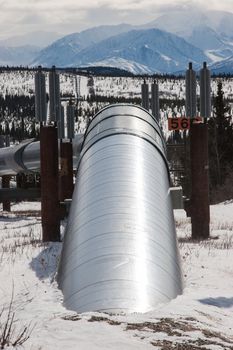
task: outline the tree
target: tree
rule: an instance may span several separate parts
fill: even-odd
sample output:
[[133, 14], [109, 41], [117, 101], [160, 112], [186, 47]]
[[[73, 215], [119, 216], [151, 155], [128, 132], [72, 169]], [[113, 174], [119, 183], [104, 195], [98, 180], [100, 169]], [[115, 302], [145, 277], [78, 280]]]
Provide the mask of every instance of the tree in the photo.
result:
[[226, 179], [229, 174], [233, 169], [233, 160], [232, 156], [233, 152], [233, 135], [232, 118], [230, 114], [230, 108], [224, 98], [224, 93], [222, 89], [222, 83], [223, 82], [219, 81], [217, 87], [217, 94], [213, 100], [213, 118], [210, 119], [208, 123], [209, 127], [209, 154], [210, 176], [210, 180], [211, 188], [215, 188], [220, 185], [221, 186], [223, 185]]

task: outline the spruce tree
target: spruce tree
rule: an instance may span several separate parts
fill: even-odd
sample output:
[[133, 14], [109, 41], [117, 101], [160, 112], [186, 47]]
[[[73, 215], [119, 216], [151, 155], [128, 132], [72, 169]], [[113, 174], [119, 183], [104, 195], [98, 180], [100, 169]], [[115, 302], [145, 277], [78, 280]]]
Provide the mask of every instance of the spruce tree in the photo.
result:
[[217, 87], [217, 94], [213, 100], [213, 118], [210, 119], [208, 123], [209, 125], [209, 153], [210, 175], [211, 184], [212, 188], [216, 188], [216, 186], [221, 185], [225, 182], [226, 178], [233, 169], [233, 156], [232, 158], [233, 150], [233, 137], [232, 118], [230, 114], [230, 109], [226, 102], [224, 98], [224, 93], [222, 89], [222, 83], [223, 82], [219, 81]]

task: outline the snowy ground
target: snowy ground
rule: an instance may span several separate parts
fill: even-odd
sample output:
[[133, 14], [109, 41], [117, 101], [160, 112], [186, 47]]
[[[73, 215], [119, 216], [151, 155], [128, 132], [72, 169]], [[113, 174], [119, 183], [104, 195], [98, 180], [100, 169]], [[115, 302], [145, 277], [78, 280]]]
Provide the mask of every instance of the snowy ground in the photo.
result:
[[[94, 83], [93, 87], [96, 94], [99, 95], [103, 95], [119, 97], [141, 97], [141, 85], [144, 78], [117, 77], [99, 77], [94, 77]], [[20, 71], [16, 72], [12, 70], [7, 72], [0, 72], [0, 91], [1, 95], [33, 95], [35, 87], [34, 78], [34, 72]], [[84, 76], [79, 76], [76, 83], [76, 79], [74, 75], [66, 73], [60, 73], [60, 86], [62, 94], [69, 94], [76, 95], [76, 87], [82, 97], [86, 97], [89, 93], [88, 78]], [[171, 79], [166, 77], [158, 79], [160, 93], [160, 97], [174, 100], [179, 99], [185, 99], [185, 79]], [[226, 98], [233, 99], [233, 88], [232, 84], [233, 80], [232, 78], [223, 78], [221, 80], [223, 84], [224, 97]], [[216, 94], [219, 78], [211, 78], [211, 90], [213, 94]], [[48, 72], [46, 75], [46, 90], [49, 91], [48, 80]], [[149, 83], [153, 83], [153, 78], [148, 78], [145, 80]], [[199, 95], [199, 86], [197, 83], [197, 92]]]
[[28, 330], [29, 339], [18, 349], [39, 350], [54, 350], [75, 349], [82, 350], [113, 349], [131, 350], [161, 349], [165, 350], [174, 349], [182, 350], [201, 349], [223, 350], [233, 349], [233, 266], [232, 262], [233, 246], [233, 202], [211, 206], [211, 240], [197, 243], [189, 241], [190, 233], [190, 221], [183, 210], [176, 210], [175, 215], [185, 282], [184, 294], [167, 304], [158, 306], [155, 310], [149, 313], [114, 316], [105, 314], [89, 313], [79, 315], [65, 309], [62, 305], [62, 294], [57, 288], [55, 275], [61, 249], [61, 243], [42, 244], [40, 241], [41, 231], [39, 211], [40, 207], [39, 203], [26, 203], [13, 205], [11, 213], [1, 212], [0, 221], [0, 304], [0, 330], [2, 334], [11, 299], [13, 299], [10, 317], [15, 313], [13, 325], [14, 334], [9, 337], [11, 341], [15, 340], [25, 326]]

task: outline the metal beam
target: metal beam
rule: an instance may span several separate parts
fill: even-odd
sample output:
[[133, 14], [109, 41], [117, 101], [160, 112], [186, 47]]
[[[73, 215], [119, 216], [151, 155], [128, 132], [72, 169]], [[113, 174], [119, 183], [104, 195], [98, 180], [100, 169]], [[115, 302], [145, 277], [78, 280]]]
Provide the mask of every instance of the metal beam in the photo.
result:
[[33, 200], [39, 200], [41, 197], [41, 193], [39, 188], [30, 188], [26, 189], [12, 188], [4, 188], [0, 189], [0, 202], [9, 201], [14, 202], [14, 201]]

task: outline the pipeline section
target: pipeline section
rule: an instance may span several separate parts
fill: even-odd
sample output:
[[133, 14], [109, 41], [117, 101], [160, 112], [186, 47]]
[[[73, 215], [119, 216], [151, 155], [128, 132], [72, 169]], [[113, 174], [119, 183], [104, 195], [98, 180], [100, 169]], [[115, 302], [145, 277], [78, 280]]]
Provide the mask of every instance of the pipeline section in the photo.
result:
[[118, 104], [109, 106], [98, 112], [89, 125], [85, 134], [78, 165], [77, 177], [68, 222], [66, 229], [58, 274], [58, 283], [64, 295], [64, 304], [67, 308], [78, 312], [99, 311], [113, 313], [138, 312], [147, 312], [157, 307], [159, 303], [167, 302], [182, 293], [182, 277], [169, 185], [169, 174], [163, 137], [160, 127], [154, 117], [139, 106]]
[[[35, 172], [40, 170], [40, 141], [34, 142], [32, 138], [31, 140], [26, 140], [17, 145], [12, 147], [0, 148], [0, 176], [7, 175], [15, 175], [21, 172]], [[78, 160], [83, 140], [83, 134], [77, 134], [73, 141], [73, 152], [74, 156], [73, 159], [74, 167], [77, 168]]]

